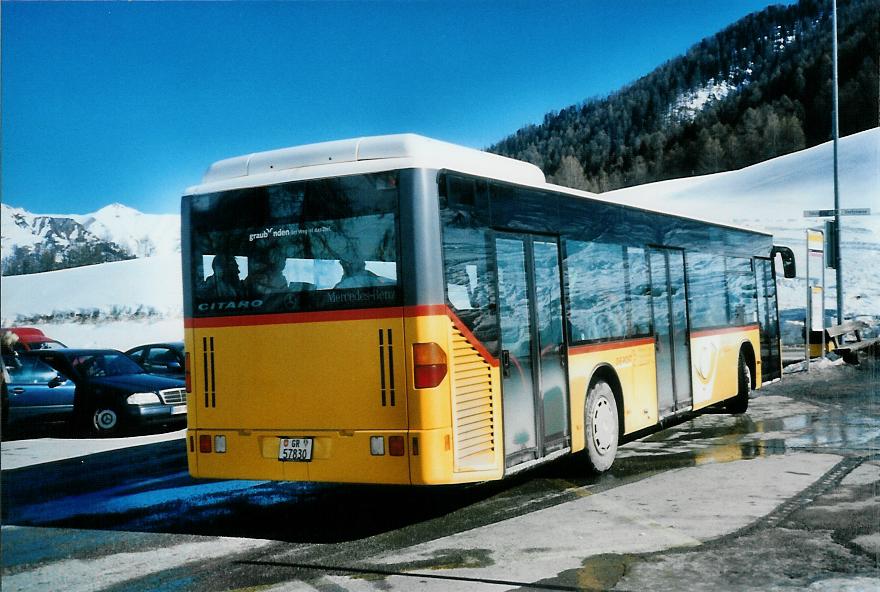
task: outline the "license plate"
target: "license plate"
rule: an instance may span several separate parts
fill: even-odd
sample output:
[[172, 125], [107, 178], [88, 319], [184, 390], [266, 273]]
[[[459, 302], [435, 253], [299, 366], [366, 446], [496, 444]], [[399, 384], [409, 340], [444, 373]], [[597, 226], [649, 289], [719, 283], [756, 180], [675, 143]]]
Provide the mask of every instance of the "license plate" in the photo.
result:
[[178, 405], [172, 407], [171, 414], [174, 415], [185, 414], [187, 411], [187, 406], [185, 405]]
[[309, 462], [312, 458], [313, 438], [282, 438], [279, 439], [279, 460], [286, 462]]

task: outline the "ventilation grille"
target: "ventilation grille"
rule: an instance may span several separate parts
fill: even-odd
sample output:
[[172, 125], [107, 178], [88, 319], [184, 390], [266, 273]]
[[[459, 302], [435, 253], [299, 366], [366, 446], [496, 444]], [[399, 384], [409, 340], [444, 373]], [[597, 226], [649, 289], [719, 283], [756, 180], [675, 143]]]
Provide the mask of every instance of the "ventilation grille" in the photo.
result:
[[452, 368], [454, 432], [456, 470], [474, 470], [487, 468], [495, 465], [495, 410], [493, 404], [493, 397], [491, 367], [468, 341], [460, 331], [452, 327]]

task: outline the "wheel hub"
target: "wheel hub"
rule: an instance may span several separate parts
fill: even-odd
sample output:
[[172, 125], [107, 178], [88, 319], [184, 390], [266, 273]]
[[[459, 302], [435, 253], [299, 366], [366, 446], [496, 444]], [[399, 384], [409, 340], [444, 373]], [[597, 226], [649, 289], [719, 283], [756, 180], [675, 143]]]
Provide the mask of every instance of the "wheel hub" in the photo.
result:
[[103, 409], [95, 412], [94, 420], [96, 427], [105, 430], [112, 429], [117, 424], [117, 415], [113, 410], [107, 409]]
[[611, 409], [609, 400], [604, 397], [600, 397], [596, 402], [593, 411], [593, 440], [595, 448], [598, 452], [603, 454], [608, 451], [613, 444], [616, 433], [616, 428], [614, 414]]

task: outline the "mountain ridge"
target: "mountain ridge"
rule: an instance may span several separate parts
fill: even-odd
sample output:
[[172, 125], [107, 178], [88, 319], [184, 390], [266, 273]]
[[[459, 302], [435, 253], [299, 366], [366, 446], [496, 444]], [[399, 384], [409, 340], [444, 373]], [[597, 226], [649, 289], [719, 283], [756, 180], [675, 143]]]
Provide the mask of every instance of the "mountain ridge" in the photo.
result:
[[21, 208], [0, 203], [0, 248], [2, 252], [2, 275], [7, 276], [34, 273], [129, 259], [179, 253], [179, 216], [173, 214], [163, 215], [145, 214], [123, 204], [116, 202], [89, 214], [51, 215], [33, 213]]
[[[823, 143], [831, 138], [832, 73], [831, 46], [831, 5], [829, 0], [803, 0], [790, 6], [772, 6], [743, 18], [693, 46], [682, 55], [667, 61], [643, 77], [602, 98], [594, 98], [547, 113], [541, 124], [527, 125], [487, 149], [492, 152], [534, 163], [556, 184], [598, 192], [674, 178], [733, 170]], [[840, 128], [843, 137], [878, 125], [878, 55], [880, 51], [880, 0], [838, 0]]]

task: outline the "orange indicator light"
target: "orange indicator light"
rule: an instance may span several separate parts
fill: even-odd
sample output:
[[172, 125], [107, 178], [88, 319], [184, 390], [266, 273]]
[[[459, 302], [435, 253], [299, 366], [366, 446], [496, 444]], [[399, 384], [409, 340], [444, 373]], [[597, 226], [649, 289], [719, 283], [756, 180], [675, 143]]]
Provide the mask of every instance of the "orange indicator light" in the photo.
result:
[[431, 342], [427, 343], [413, 343], [414, 383], [415, 388], [432, 388], [438, 386], [443, 380], [447, 373], [447, 360], [446, 355], [442, 348], [436, 343]]

